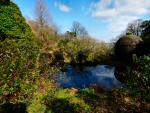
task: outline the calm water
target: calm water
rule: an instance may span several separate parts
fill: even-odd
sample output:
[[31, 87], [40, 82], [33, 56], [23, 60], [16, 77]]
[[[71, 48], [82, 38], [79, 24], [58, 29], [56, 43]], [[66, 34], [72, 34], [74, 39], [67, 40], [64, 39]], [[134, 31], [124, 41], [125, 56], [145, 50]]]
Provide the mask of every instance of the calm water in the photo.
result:
[[114, 88], [122, 86], [121, 85], [121, 83], [115, 78], [114, 73], [115, 68], [113, 67], [108, 66], [104, 65], [99, 65], [95, 67], [83, 67], [85, 68], [81, 70], [83, 71], [80, 71], [70, 66], [68, 68], [66, 72], [62, 72], [55, 78], [58, 84], [63, 87], [66, 88], [72, 88], [70, 87], [79, 88], [85, 88], [93, 85], [97, 85], [106, 89], [112, 90], [110, 89]]

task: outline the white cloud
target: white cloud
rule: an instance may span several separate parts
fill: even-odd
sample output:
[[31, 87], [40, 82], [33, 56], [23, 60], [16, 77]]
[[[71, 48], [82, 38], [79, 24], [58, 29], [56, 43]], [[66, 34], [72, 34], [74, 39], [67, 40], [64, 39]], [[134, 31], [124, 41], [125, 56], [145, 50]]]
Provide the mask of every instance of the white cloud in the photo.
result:
[[92, 4], [92, 17], [98, 18], [108, 23], [107, 30], [108, 30], [108, 34], [114, 37], [118, 35], [123, 31], [124, 31], [128, 24], [129, 23], [136, 19], [141, 18], [146, 15], [150, 14], [150, 0], [99, 0], [99, 2]]
[[55, 1], [55, 5], [54, 3], [55, 7], [59, 8], [60, 11], [65, 12], [67, 13], [71, 11], [71, 9], [68, 5], [58, 2], [60, 3], [56, 2]]

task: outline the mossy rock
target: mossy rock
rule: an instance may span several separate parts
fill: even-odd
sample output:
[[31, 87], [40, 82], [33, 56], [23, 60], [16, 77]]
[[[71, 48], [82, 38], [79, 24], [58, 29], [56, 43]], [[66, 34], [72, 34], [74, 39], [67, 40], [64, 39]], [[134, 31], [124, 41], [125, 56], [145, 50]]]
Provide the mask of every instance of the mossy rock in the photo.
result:
[[125, 35], [120, 38], [117, 42], [117, 44], [122, 45], [128, 45], [126, 46], [131, 45], [135, 45], [142, 41], [143, 40], [139, 37], [135, 35], [129, 34], [130, 35]]
[[132, 55], [132, 54], [136, 54], [136, 49], [138, 45], [142, 42], [142, 39], [140, 37], [133, 35], [129, 35], [131, 34], [123, 36], [117, 41], [117, 42], [115, 46], [115, 54], [118, 60], [124, 61], [128, 61], [129, 60], [130, 62]]
[[7, 2], [0, 1], [0, 40], [2, 41], [6, 39], [6, 38], [11, 39], [18, 39], [31, 38], [33, 35], [31, 29], [27, 23], [26, 23], [25, 19], [22, 15], [20, 10], [17, 5], [12, 2], [6, 1]]

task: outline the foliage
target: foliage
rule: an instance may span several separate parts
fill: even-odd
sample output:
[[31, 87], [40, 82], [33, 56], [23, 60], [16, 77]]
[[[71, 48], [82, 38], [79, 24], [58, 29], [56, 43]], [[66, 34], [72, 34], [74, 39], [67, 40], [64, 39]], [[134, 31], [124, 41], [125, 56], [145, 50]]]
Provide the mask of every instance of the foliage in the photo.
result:
[[33, 93], [36, 88], [33, 84], [35, 83], [35, 80], [39, 74], [38, 73], [37, 66], [37, 62], [39, 51], [38, 42], [33, 38], [33, 34], [30, 28], [23, 17], [18, 7], [14, 3], [10, 2], [9, 4], [4, 4], [0, 3], [0, 32], [0, 85], [1, 86], [0, 91], [0, 103], [4, 103], [11, 102], [15, 103], [18, 102], [27, 101], [31, 97]]
[[110, 58], [110, 53], [112, 53], [112, 47], [102, 42], [96, 42], [95, 40], [88, 38], [84, 39], [80, 39], [60, 38], [55, 44], [43, 48], [42, 49], [40, 52], [39, 59], [39, 66], [42, 73], [45, 72], [50, 74], [49, 70], [50, 72], [52, 68], [52, 67], [56, 67], [58, 70], [69, 64], [74, 65], [95, 65], [99, 63], [103, 63], [105, 61]]
[[142, 32], [141, 36], [144, 41], [144, 42], [141, 46], [141, 51], [144, 53], [141, 55], [146, 55], [150, 53], [150, 48], [149, 50], [150, 46], [150, 21], [148, 20], [145, 21], [144, 20], [141, 26], [142, 28]]
[[0, 70], [1, 68], [0, 75], [0, 84], [1, 88], [0, 90], [1, 100], [8, 101], [17, 101], [14, 99], [18, 98], [17, 102], [18, 101], [20, 101], [30, 95], [28, 95], [28, 94], [33, 92], [32, 85], [37, 75], [36, 68], [36, 61], [38, 52], [38, 48], [36, 47], [35, 43], [30, 41], [21, 39], [17, 42], [14, 40], [7, 40], [6, 38], [6, 40], [0, 43]]
[[130, 32], [132, 35], [141, 36], [142, 29], [141, 24], [142, 26], [142, 20], [140, 19], [138, 19], [136, 20], [131, 23], [129, 23], [127, 28], [125, 32], [128, 33]]
[[143, 56], [139, 58], [138, 58], [135, 62], [131, 68], [130, 72], [128, 76], [128, 82], [130, 86], [131, 87], [141, 91], [142, 92], [149, 92], [150, 90], [150, 75], [149, 71], [150, 73], [150, 67], [149, 69], [150, 65], [150, 56]]
[[96, 62], [99, 63], [97, 62], [102, 62], [106, 59], [107, 59], [109, 55], [109, 52], [111, 49], [109, 46], [104, 43], [100, 42], [99, 43], [92, 39], [86, 38], [88, 39], [73, 39], [73, 40], [66, 38], [67, 39], [62, 39], [55, 48], [59, 48], [60, 52], [58, 52], [63, 54], [63, 58], [65, 63], [82, 64], [91, 63], [91, 64]]
[[[35, 102], [31, 102], [33, 103], [28, 107], [30, 112], [31, 113], [39, 112], [58, 113], [68, 113], [72, 112], [73, 113], [77, 113], [86, 112], [86, 113], [90, 112], [90, 107], [86, 104], [85, 104], [83, 100], [80, 100], [80, 99], [76, 97], [76, 95], [73, 90], [65, 89], [51, 89], [46, 95], [39, 98], [36, 98]], [[33, 109], [36, 107], [38, 109]]]
[[[58, 36], [57, 29], [52, 20], [52, 18], [50, 12], [49, 12], [45, 2], [44, 0], [38, 0], [36, 1], [35, 14], [35, 20], [28, 20], [28, 23], [32, 29], [33, 32], [38, 40], [40, 41], [42, 45], [46, 47], [53, 44], [57, 40]], [[52, 40], [49, 40], [50, 39]]]
[[76, 32], [72, 32], [68, 31], [65, 33], [65, 37], [68, 38], [72, 39], [77, 37], [75, 36], [77, 35]]
[[143, 30], [142, 29], [142, 34], [141, 35], [143, 39], [143, 40], [148, 39], [150, 35], [149, 36], [150, 32], [150, 21], [148, 20], [144, 21], [143, 21], [141, 26]]
[[[84, 27], [78, 23], [73, 27], [76, 27], [73, 32], [68, 32], [68, 36], [64, 38], [57, 34], [54, 29], [52, 29], [48, 26], [40, 27], [39, 23], [32, 21], [29, 22], [31, 27], [37, 38], [37, 40], [34, 39], [32, 32], [30, 28], [26, 23], [20, 12], [18, 7], [14, 3], [10, 2], [10, 4], [4, 4], [0, 2], [0, 112], [4, 113], [8, 110], [13, 110], [16, 112], [28, 111], [30, 113], [38, 113], [36, 112], [45, 113], [71, 113], [90, 113], [94, 112], [101, 113], [105, 113], [112, 112], [110, 113], [133, 112], [144, 112], [149, 109], [145, 107], [150, 100], [150, 95], [149, 97], [150, 89], [150, 79], [149, 75], [150, 69], [150, 56], [145, 56], [138, 59], [136, 61], [129, 72], [128, 77], [128, 87], [117, 91], [105, 91], [101, 88], [97, 87], [82, 89], [80, 90], [72, 88], [73, 89], [64, 89], [57, 87], [52, 78], [55, 75], [60, 71], [61, 66], [65, 66], [67, 64], [74, 64], [83, 65], [95, 63], [102, 63], [108, 60], [113, 49], [110, 45], [102, 42], [99, 42], [90, 38], [85, 37], [88, 34]], [[41, 32], [42, 30], [42, 35], [46, 40], [39, 44], [36, 40], [41, 41], [39, 37]], [[83, 36], [84, 34], [84, 38], [69, 38], [71, 37], [75, 37], [75, 35]], [[128, 38], [132, 40], [132, 36]]]
[[49, 91], [57, 89], [56, 88], [56, 86], [53, 81], [49, 79], [50, 78], [43, 76], [45, 77], [40, 76], [37, 80], [36, 78], [36, 83], [34, 84], [37, 88], [36, 92], [35, 90], [32, 98], [32, 99], [26, 103], [27, 107], [27, 112], [31, 113], [35, 113], [39, 112], [41, 113], [45, 111], [46, 109], [46, 105], [44, 103], [44, 98], [47, 94]]
[[88, 36], [88, 33], [86, 29], [85, 30], [85, 26], [84, 28], [79, 22], [73, 22], [73, 23], [72, 27], [71, 32], [75, 34], [75, 38], [76, 37], [84, 38]]
[[42, 76], [48, 76], [49, 78], [53, 77], [53, 75], [57, 74], [59, 71], [60, 67], [59, 62], [62, 62], [58, 60], [61, 60], [59, 59], [54, 58], [58, 56], [59, 58], [59, 55], [62, 55], [60, 54], [56, 54], [58, 53], [56, 52], [53, 54], [51, 54], [47, 52], [40, 52], [39, 56], [38, 65], [39, 74]]
[[150, 109], [148, 107], [146, 103], [141, 103], [141, 101], [139, 97], [137, 95], [136, 97], [132, 95], [131, 94], [128, 90], [122, 89], [112, 91], [108, 92], [109, 91], [97, 92], [95, 89], [91, 88], [85, 88], [87, 89], [82, 89], [77, 91], [73, 89], [63, 89], [51, 90], [45, 98], [44, 97], [46, 107], [48, 113], [48, 111], [56, 113], [59, 112], [63, 113], [67, 113], [71, 111], [73, 113], [80, 113], [84, 112], [88, 113], [109, 113], [107, 112], [116, 113], [125, 113], [130, 112], [128, 113], [139, 112], [143, 112], [148, 113]]
[[149, 102], [145, 102], [141, 99], [141, 95], [137, 95], [137, 93], [135, 96], [135, 90], [131, 89], [127, 88], [129, 87], [123, 87], [125, 88], [117, 89], [112, 92], [113, 98], [115, 100], [117, 109], [117, 113], [149, 113], [150, 111]]
[[82, 89], [78, 92], [78, 96], [81, 98], [86, 97], [91, 98], [95, 99], [93, 98], [97, 98], [97, 95], [94, 89], [90, 88], [84, 88], [86, 89]]
[[24, 39], [31, 38], [33, 35], [30, 28], [26, 23], [24, 17], [22, 17], [22, 15], [18, 7], [14, 3], [10, 2], [10, 4], [2, 4], [0, 1], [0, 40], [5, 40], [6, 38], [13, 39]]

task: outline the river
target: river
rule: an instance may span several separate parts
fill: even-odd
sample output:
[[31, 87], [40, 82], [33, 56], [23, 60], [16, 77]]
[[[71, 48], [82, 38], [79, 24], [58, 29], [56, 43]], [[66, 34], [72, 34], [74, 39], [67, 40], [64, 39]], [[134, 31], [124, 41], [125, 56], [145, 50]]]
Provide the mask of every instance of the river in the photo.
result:
[[69, 65], [66, 72], [61, 72], [55, 79], [59, 86], [66, 88], [86, 88], [94, 85], [99, 86], [105, 89], [110, 90], [114, 88], [120, 87], [122, 84], [115, 78], [114, 73], [115, 67], [113, 67], [106, 65], [98, 65], [94, 67], [84, 67], [82, 70], [78, 69], [77, 69]]

